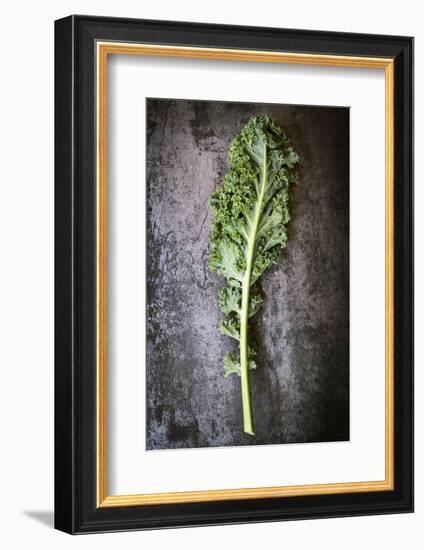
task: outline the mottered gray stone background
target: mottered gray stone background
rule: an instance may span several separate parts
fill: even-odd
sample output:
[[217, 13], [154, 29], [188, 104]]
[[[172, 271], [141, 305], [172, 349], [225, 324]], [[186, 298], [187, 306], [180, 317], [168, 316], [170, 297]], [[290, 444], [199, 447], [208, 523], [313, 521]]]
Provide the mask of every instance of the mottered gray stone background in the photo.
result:
[[[349, 109], [278, 105], [147, 99], [147, 449], [156, 449], [349, 440]], [[258, 343], [258, 368], [250, 373], [253, 411], [256, 437], [243, 434], [239, 376], [223, 377], [222, 358], [235, 342], [219, 333], [217, 328], [221, 315], [217, 304], [218, 290], [225, 280], [208, 269], [208, 243], [210, 227], [208, 200], [213, 190], [222, 183], [227, 167], [226, 157], [229, 143], [251, 116], [266, 112], [285, 129], [301, 159], [300, 181], [293, 189], [288, 244], [278, 264], [262, 277], [264, 307], [253, 319], [251, 333]]]

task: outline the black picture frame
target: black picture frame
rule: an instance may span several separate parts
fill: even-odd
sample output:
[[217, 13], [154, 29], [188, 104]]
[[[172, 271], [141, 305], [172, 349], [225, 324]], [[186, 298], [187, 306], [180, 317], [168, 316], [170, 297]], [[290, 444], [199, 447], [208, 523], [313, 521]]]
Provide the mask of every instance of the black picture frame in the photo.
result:
[[[173, 527], [240, 523], [408, 512], [413, 511], [413, 39], [409, 37], [234, 26], [82, 16], [73, 15], [55, 22], [55, 528], [72, 534]], [[394, 490], [385, 491], [154, 505], [97, 507], [96, 448], [96, 147], [95, 139], [96, 125], [96, 44], [98, 40], [262, 51], [387, 58], [394, 60], [394, 329]]]

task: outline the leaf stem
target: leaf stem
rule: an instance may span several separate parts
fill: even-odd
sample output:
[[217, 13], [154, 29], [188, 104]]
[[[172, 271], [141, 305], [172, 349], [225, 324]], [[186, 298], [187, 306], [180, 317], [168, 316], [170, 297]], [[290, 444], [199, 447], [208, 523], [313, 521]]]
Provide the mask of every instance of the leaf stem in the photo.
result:
[[248, 278], [243, 282], [242, 293], [242, 305], [240, 317], [240, 364], [241, 386], [244, 432], [254, 436], [253, 420], [251, 402], [248, 368], [249, 361], [248, 354], [248, 311], [250, 284], [250, 278]]
[[242, 287], [242, 299], [240, 315], [240, 364], [241, 386], [243, 417], [244, 432], [251, 435], [255, 435], [254, 431], [251, 401], [249, 378], [248, 329], [250, 291], [252, 271], [255, 253], [257, 233], [262, 210], [267, 177], [267, 163], [266, 146], [264, 143], [264, 149], [262, 175], [262, 180], [250, 233], [248, 240], [246, 252], [246, 269], [243, 280]]

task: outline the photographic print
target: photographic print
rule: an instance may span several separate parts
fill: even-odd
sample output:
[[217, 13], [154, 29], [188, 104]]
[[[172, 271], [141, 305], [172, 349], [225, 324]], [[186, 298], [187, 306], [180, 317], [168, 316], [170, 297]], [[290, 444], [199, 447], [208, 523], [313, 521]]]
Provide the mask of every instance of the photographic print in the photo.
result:
[[147, 260], [146, 450], [342, 441], [349, 441], [349, 107], [334, 107], [148, 98], [146, 107], [147, 163]]

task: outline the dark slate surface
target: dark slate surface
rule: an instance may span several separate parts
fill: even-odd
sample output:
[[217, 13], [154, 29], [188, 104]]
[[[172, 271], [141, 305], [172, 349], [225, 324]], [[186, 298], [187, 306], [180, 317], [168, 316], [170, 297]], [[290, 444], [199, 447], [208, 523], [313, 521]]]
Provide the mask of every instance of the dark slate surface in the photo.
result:
[[[147, 266], [147, 449], [155, 449], [348, 440], [349, 435], [349, 111], [345, 108], [336, 108], [148, 99], [147, 132]], [[218, 289], [225, 283], [219, 276], [208, 271], [208, 243], [210, 224], [208, 198], [215, 187], [221, 184], [226, 170], [226, 155], [230, 141], [251, 115], [266, 112], [284, 127], [301, 159], [301, 180], [293, 190], [292, 219], [289, 225], [289, 241], [279, 264], [263, 277], [264, 306], [253, 322], [252, 332], [258, 343], [258, 369], [250, 374], [256, 437], [243, 434], [239, 377], [223, 378], [222, 357], [233, 346], [230, 339], [218, 333], [217, 326], [221, 316], [217, 303]]]

